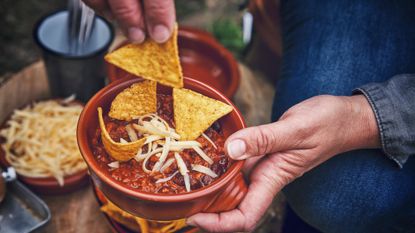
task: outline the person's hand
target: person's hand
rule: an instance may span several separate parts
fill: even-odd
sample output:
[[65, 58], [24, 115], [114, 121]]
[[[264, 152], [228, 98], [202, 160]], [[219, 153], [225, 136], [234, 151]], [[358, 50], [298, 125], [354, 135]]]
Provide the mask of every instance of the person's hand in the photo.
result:
[[87, 5], [94, 9], [98, 13], [109, 19], [115, 18], [117, 20], [123, 31], [130, 41], [136, 43], [140, 43], [144, 41], [147, 32], [153, 40], [159, 43], [165, 42], [170, 36], [173, 30], [175, 22], [175, 15], [174, 0], [83, 0]]
[[298, 104], [287, 111], [277, 122], [265, 125], [243, 129], [230, 136], [227, 140], [225, 146], [230, 157], [237, 160], [248, 159], [246, 163], [246, 169], [250, 171], [250, 183], [247, 195], [236, 209], [218, 214], [210, 213], [202, 213], [194, 215], [187, 220], [187, 224], [199, 227], [210, 232], [225, 232], [252, 231], [271, 203], [275, 195], [286, 185], [306, 172], [335, 155], [347, 151], [360, 148], [372, 148], [379, 147], [379, 136], [375, 117], [371, 108], [363, 95], [348, 97], [322, 96], [314, 97]]

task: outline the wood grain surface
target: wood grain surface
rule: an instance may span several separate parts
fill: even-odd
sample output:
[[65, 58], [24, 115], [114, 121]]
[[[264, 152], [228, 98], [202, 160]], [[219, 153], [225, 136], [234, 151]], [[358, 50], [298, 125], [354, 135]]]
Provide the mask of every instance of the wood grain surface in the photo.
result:
[[[50, 196], [42, 195], [41, 197], [48, 205], [52, 213], [52, 220], [40, 232], [91, 233], [109, 233], [111, 230], [106, 220], [100, 211], [92, 190], [91, 185], [80, 190], [64, 195]], [[35, 100], [44, 99], [49, 96], [47, 80], [44, 68], [43, 62], [39, 61], [29, 66], [20, 72], [12, 76], [0, 85], [0, 104], [1, 108], [0, 119], [1, 123], [14, 109], [25, 105]], [[241, 81], [240, 86], [234, 98], [234, 102], [241, 111], [245, 118], [249, 126], [267, 123], [269, 119], [274, 89], [271, 83], [259, 74], [255, 73], [245, 66], [240, 63]]]
[[104, 216], [99, 209], [99, 205], [93, 193], [91, 185], [90, 185], [82, 189], [69, 194], [53, 196], [46, 196], [44, 195], [40, 196], [48, 205], [52, 214], [51, 222], [41, 231], [50, 233], [54, 232], [77, 233], [108, 233], [112, 232]]
[[2, 122], [11, 114], [14, 109], [19, 108], [32, 102], [33, 101], [47, 98], [50, 94], [46, 75], [44, 67], [43, 62], [36, 62], [14, 75], [12, 75], [0, 84], [0, 122]]

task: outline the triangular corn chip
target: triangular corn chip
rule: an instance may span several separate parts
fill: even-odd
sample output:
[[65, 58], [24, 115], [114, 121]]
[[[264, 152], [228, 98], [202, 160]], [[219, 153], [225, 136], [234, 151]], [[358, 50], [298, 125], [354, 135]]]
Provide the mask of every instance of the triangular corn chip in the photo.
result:
[[112, 139], [106, 129], [102, 114], [102, 109], [100, 106], [98, 109], [98, 114], [99, 122], [101, 130], [101, 138], [105, 149], [108, 154], [113, 158], [118, 161], [127, 161], [133, 158], [141, 147], [142, 147], [146, 139], [145, 137], [133, 142], [125, 143], [118, 143], [113, 140]]
[[155, 113], [157, 109], [157, 83], [153, 81], [148, 80], [144, 80], [144, 81], [136, 83], [125, 89], [116, 96], [111, 105], [109, 116], [114, 119], [130, 121], [135, 117], [144, 115], [150, 113]]
[[[113, 203], [109, 201], [106, 203], [100, 208], [102, 212], [106, 213], [112, 219], [120, 223], [130, 229], [135, 231], [139, 231], [140, 230], [140, 226], [136, 220], [137, 217], [134, 216], [125, 211], [121, 210], [121, 209]], [[148, 232], [148, 230], [144, 232]]]
[[107, 214], [113, 219], [118, 222], [130, 229], [138, 232], [149, 233], [156, 232], [163, 233], [172, 232], [176, 232], [185, 227], [186, 227], [186, 219], [181, 219], [169, 221], [154, 221], [145, 219], [132, 215], [125, 211], [121, 209], [117, 206], [111, 202], [107, 200], [107, 202], [101, 207], [101, 211]]
[[106, 55], [105, 58], [108, 62], [128, 72], [146, 79], [152, 80], [168, 86], [179, 88], [183, 87], [183, 76], [179, 60], [177, 40], [177, 24], [172, 35], [168, 41], [162, 44], [157, 43], [150, 38], [147, 38], [142, 44], [129, 44], [118, 49]]
[[187, 89], [179, 89], [173, 88], [173, 95], [174, 119], [175, 122], [176, 132], [181, 136], [180, 140], [195, 140], [218, 119], [232, 111], [233, 107], [220, 101], [208, 97]]

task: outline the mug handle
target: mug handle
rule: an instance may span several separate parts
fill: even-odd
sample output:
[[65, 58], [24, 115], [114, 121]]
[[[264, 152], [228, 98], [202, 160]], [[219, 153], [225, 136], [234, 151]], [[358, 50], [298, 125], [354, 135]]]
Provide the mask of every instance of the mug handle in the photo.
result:
[[228, 211], [236, 208], [245, 196], [248, 190], [248, 188], [243, 176], [242, 172], [239, 172], [236, 176], [231, 182], [227, 184], [227, 186], [224, 191], [219, 194], [208, 208], [203, 212], [208, 213], [216, 213]]

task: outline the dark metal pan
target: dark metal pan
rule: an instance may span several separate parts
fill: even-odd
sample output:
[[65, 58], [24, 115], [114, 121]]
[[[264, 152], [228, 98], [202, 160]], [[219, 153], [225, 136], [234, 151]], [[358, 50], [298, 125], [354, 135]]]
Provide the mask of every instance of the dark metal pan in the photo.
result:
[[14, 169], [10, 168], [6, 172], [0, 173], [0, 179], [5, 180], [6, 186], [4, 199], [0, 203], [0, 233], [17, 233], [34, 232], [44, 225], [50, 220], [51, 216], [49, 209], [45, 203], [33, 193], [17, 180], [15, 180]]

